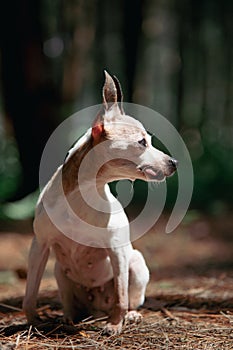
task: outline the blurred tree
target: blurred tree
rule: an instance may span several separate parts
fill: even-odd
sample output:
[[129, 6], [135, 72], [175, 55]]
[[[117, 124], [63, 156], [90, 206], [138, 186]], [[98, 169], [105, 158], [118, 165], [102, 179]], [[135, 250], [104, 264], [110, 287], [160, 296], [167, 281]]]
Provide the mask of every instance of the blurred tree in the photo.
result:
[[0, 10], [1, 59], [2, 71], [2, 86], [5, 109], [13, 124], [15, 136], [18, 145], [23, 176], [23, 180], [18, 191], [10, 200], [16, 200], [21, 198], [38, 188], [38, 172], [41, 155], [46, 141], [57, 123], [56, 115], [60, 104], [60, 95], [50, 78], [48, 63], [42, 49], [42, 30], [40, 21], [41, 1], [39, 0], [32, 1], [26, 0], [16, 2], [11, 0], [6, 2], [1, 3]]

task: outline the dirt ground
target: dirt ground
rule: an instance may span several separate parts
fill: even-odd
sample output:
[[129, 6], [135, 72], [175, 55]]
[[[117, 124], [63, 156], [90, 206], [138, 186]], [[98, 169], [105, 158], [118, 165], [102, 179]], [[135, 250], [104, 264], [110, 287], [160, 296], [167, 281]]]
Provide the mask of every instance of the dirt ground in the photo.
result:
[[12, 223], [0, 223], [0, 335], [0, 349], [99, 349], [103, 350], [112, 349], [136, 349], [140, 350], [153, 349], [213, 349], [222, 350], [233, 349], [233, 219], [230, 215], [211, 219], [194, 214], [189, 216], [173, 234], [165, 234], [163, 230], [166, 220], [165, 216], [153, 229], [134, 244], [144, 255], [151, 272], [151, 278], [147, 290], [145, 303], [141, 309], [143, 320], [138, 324], [126, 324], [121, 335], [107, 337], [100, 334], [105, 320], [94, 320], [90, 318], [72, 326], [62, 323], [62, 312], [57, 293], [53, 272], [54, 258], [50, 258], [42, 283], [38, 303], [38, 308], [43, 321], [37, 328], [27, 325], [26, 320], [21, 308], [25, 285], [27, 269], [27, 257], [32, 235], [30, 222]]

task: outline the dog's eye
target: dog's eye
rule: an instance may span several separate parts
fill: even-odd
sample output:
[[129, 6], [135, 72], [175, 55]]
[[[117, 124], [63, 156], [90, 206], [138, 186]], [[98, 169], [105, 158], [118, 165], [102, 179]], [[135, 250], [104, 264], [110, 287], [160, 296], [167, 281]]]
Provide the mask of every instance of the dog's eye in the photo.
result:
[[138, 141], [139, 144], [145, 147], [147, 147], [147, 142], [145, 138], [141, 139], [143, 140]]

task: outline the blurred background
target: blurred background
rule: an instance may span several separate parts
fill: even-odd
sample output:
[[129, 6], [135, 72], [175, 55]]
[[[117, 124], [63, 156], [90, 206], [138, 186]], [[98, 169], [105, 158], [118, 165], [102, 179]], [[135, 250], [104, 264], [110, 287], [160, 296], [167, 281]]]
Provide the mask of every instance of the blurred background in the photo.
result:
[[[162, 234], [177, 194], [177, 176], [168, 179], [166, 208], [159, 222], [136, 245], [143, 253], [151, 272], [151, 282], [156, 281], [156, 290], [170, 288], [171, 292], [183, 286], [182, 295], [195, 285], [198, 289], [205, 282], [197, 276], [210, 277], [208, 286], [219, 288], [218, 292], [225, 301], [230, 295], [227, 291], [232, 284], [233, 218], [232, 212], [233, 196], [233, 68], [233, 2], [229, 0], [121, 0], [117, 1], [97, 0], [24, 0], [18, 1], [6, 0], [0, 4], [0, 297], [24, 294], [28, 251], [32, 237], [32, 220], [38, 193], [38, 169], [42, 152], [47, 140], [55, 128], [73, 113], [89, 106], [101, 103], [101, 91], [104, 79], [104, 69], [117, 76], [122, 85], [126, 102], [132, 102], [152, 108], [167, 118], [175, 127], [183, 138], [191, 155], [194, 171], [194, 191], [189, 210], [182, 223], [172, 235]], [[147, 192], [146, 183], [138, 181], [134, 187], [136, 195], [133, 210], [138, 212]], [[45, 275], [44, 289], [55, 288], [51, 263]], [[154, 142], [163, 148], [154, 135]], [[211, 288], [211, 296], [215, 295]], [[170, 280], [175, 276], [174, 283]]]
[[[0, 124], [0, 218], [5, 219], [21, 219], [33, 215], [34, 202], [38, 194], [38, 170], [41, 154], [45, 144], [50, 135], [57, 126], [74, 112], [88, 106], [101, 102], [101, 90], [103, 82], [103, 68], [118, 77], [122, 85], [126, 101], [145, 105], [159, 112], [171, 121], [183, 138], [189, 150], [193, 163], [195, 185], [190, 209], [211, 215], [229, 215], [232, 209], [233, 197], [232, 179], [233, 175], [233, 98], [233, 73], [232, 69], [233, 55], [233, 40], [232, 0], [191, 0], [187, 1], [167, 0], [88, 1], [80, 0], [30, 0], [15, 1], [9, 0], [1, 4], [0, 15], [0, 70], [1, 75]], [[167, 208], [172, 207], [177, 191], [177, 182], [175, 178], [169, 181]], [[139, 199], [144, 190], [143, 184], [139, 184]]]

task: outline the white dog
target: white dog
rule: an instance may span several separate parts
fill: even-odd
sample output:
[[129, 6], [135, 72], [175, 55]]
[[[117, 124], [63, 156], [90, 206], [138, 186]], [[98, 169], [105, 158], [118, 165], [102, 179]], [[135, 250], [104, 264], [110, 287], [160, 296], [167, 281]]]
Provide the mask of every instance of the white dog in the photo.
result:
[[[143, 257], [139, 251], [134, 250], [130, 242], [128, 220], [121, 205], [111, 193], [108, 186], [109, 182], [122, 179], [141, 179], [147, 181], [163, 181], [166, 177], [173, 174], [177, 166], [177, 161], [156, 149], [151, 144], [151, 138], [140, 122], [125, 114], [122, 107], [122, 96], [120, 84], [117, 79], [105, 72], [105, 82], [103, 90], [103, 108], [98, 114], [92, 126], [70, 151], [64, 163], [57, 171], [45, 187], [39, 199], [36, 210], [34, 224], [35, 236], [33, 240], [29, 256], [29, 264], [27, 284], [23, 307], [29, 323], [38, 322], [38, 316], [36, 312], [36, 301], [41, 279], [49, 255], [50, 247], [54, 250], [56, 258], [55, 274], [64, 310], [64, 316], [67, 321], [77, 321], [89, 315], [97, 316], [102, 315], [110, 316], [104, 330], [108, 334], [115, 334], [121, 332], [123, 321], [127, 318], [133, 321], [137, 321], [142, 317], [136, 310], [144, 301], [146, 287], [149, 280], [149, 272]], [[64, 205], [64, 197], [68, 206]], [[64, 195], [61, 195], [61, 186]], [[63, 234], [68, 231], [72, 234]], [[70, 206], [72, 210], [66, 209]]]

